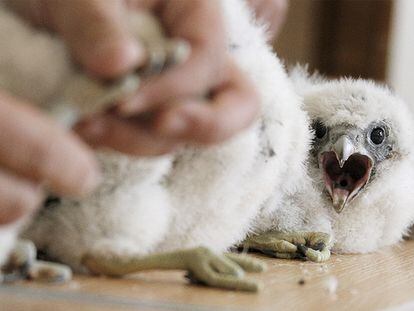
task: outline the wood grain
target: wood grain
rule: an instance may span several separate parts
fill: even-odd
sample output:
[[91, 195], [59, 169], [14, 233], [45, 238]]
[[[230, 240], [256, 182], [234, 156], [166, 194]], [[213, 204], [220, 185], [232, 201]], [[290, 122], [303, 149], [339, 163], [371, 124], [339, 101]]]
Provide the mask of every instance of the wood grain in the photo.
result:
[[[231, 292], [190, 285], [184, 280], [182, 272], [155, 272], [141, 273], [125, 279], [112, 279], [78, 276], [70, 283], [63, 285], [49, 285], [24, 282], [12, 285], [4, 285], [0, 287], [0, 310], [118, 310], [122, 309], [151, 310], [284, 310], [373, 310], [384, 309], [414, 302], [414, 242], [405, 242], [399, 246], [387, 248], [376, 254], [356, 255], [334, 255], [330, 261], [324, 264], [263, 258], [267, 263], [269, 268], [266, 273], [250, 276], [262, 281], [265, 289], [258, 294]], [[330, 293], [328, 288], [333, 279], [338, 281], [337, 291]], [[304, 285], [299, 284], [300, 279], [304, 279]]]
[[318, 53], [319, 57], [319, 61], [317, 67], [321, 72], [329, 76], [347, 76], [368, 78], [383, 81], [385, 78], [387, 61], [388, 45], [393, 3], [391, 0], [363, 1], [337, 0], [335, 1], [323, 1], [321, 22], [320, 29], [320, 36], [321, 48]]

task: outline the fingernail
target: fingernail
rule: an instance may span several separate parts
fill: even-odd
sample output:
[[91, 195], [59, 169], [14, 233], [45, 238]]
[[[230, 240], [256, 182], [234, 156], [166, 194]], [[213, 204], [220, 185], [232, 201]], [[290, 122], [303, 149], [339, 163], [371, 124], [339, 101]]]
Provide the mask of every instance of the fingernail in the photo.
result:
[[142, 112], [142, 111], [144, 107], [144, 102], [143, 97], [138, 94], [130, 98], [123, 100], [119, 102], [117, 107], [117, 111], [120, 115], [124, 117], [128, 117], [137, 113]]
[[174, 114], [165, 119], [158, 127], [158, 130], [159, 134], [164, 136], [171, 137], [176, 137], [184, 135], [189, 129], [189, 126], [188, 122], [184, 117], [180, 115]]
[[85, 136], [87, 139], [94, 140], [94, 141], [98, 139], [104, 135], [106, 129], [104, 124], [105, 123], [100, 120], [91, 120], [81, 125], [81, 129], [80, 130], [83, 136]]
[[145, 59], [145, 52], [142, 47], [138, 45], [136, 41], [127, 39], [110, 40], [108, 39], [93, 48], [93, 50], [87, 52], [85, 63], [86, 67], [93, 73], [103, 77], [107, 77], [111, 78], [125, 74], [140, 65]]

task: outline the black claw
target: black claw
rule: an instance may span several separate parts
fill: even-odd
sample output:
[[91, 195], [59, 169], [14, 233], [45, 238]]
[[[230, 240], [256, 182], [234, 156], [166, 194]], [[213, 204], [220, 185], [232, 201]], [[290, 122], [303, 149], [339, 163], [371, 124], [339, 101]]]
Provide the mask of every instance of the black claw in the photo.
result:
[[43, 204], [43, 207], [46, 209], [51, 209], [57, 205], [61, 203], [61, 199], [59, 197], [50, 195], [50, 196], [47, 197]]
[[306, 253], [308, 249], [308, 247], [302, 244], [298, 244], [297, 246], [298, 252], [299, 254], [304, 256], [306, 259]]
[[196, 278], [192, 272], [188, 272], [185, 274], [185, 278], [188, 279], [191, 284], [198, 285], [205, 285], [203, 286], [208, 285], [204, 282], [203, 282]]
[[303, 261], [307, 261], [308, 259], [305, 255], [297, 253], [294, 259], [302, 260]]
[[277, 255], [276, 257], [276, 252], [272, 250], [268, 250], [264, 249], [265, 250], [260, 250], [260, 252], [267, 256], [271, 257], [275, 257], [276, 259]]
[[230, 250], [231, 252], [240, 253], [254, 252], [258, 252], [257, 250], [247, 247], [243, 245], [241, 245], [234, 247], [230, 248]]
[[312, 248], [313, 249], [317, 251], [321, 251], [326, 248], [326, 244], [324, 242], [320, 242], [315, 244], [314, 244]]

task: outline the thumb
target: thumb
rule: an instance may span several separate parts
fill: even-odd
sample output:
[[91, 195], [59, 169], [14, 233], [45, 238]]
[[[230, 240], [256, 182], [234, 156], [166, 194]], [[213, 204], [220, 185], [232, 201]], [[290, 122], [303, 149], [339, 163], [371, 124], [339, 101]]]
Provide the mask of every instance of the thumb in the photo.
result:
[[103, 78], [115, 78], [142, 64], [145, 59], [145, 53], [143, 48], [132, 35], [129, 31], [126, 16], [126, 11], [124, 2], [120, 0], [92, 0], [88, 1], [80, 0], [51, 0], [44, 2], [42, 10], [46, 14], [47, 24], [61, 35], [70, 49], [75, 59], [90, 72]]

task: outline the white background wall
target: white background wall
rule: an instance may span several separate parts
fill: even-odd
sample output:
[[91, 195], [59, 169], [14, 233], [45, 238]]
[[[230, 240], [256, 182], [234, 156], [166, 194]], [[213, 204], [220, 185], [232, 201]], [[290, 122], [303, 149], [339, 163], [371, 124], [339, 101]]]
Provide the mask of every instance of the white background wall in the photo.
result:
[[409, 102], [414, 109], [414, 0], [395, 0], [391, 32], [390, 50], [387, 73], [387, 78], [388, 82], [402, 98]]

